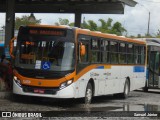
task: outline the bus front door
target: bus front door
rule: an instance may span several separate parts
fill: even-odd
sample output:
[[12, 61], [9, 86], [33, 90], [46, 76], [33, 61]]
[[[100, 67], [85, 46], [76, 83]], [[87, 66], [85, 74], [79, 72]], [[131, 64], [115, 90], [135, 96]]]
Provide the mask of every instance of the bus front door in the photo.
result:
[[160, 88], [159, 71], [160, 73], [159, 65], [160, 67], [160, 53], [156, 51], [151, 51], [149, 55], [148, 64], [149, 62], [148, 71], [148, 87], [151, 88]]

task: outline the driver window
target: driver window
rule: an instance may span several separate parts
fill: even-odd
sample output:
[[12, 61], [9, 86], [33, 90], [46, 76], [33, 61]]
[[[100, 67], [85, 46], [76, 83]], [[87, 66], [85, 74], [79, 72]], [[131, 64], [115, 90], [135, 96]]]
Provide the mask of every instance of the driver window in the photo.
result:
[[91, 36], [83, 35], [79, 35], [78, 38], [79, 43], [81, 43], [84, 45], [85, 45], [85, 51], [86, 51], [85, 55], [81, 56], [80, 53], [80, 44], [79, 45], [78, 54], [79, 52], [79, 62], [84, 63], [88, 63], [89, 61], [89, 47], [90, 49], [89, 43], [91, 38], [89, 37]]

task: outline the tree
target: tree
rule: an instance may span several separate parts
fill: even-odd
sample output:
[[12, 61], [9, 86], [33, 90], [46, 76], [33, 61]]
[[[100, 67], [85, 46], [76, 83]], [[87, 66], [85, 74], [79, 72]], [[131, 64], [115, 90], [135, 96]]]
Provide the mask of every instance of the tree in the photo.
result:
[[97, 24], [92, 20], [88, 20], [88, 28], [89, 26], [88, 30], [89, 29], [92, 31], [98, 31]]
[[115, 24], [113, 25], [111, 30], [113, 30], [111, 32], [112, 34], [121, 35], [124, 33], [122, 32], [127, 32], [127, 31], [122, 25], [120, 22], [115, 22], [117, 23], [113, 23]]
[[[107, 21], [106, 21], [103, 19], [99, 19], [99, 20], [101, 24], [99, 27], [93, 20], [92, 20], [85, 21], [85, 19], [84, 17], [83, 22], [81, 25], [82, 28], [86, 29], [90, 29], [92, 31], [99, 31], [103, 33], [107, 33], [121, 35], [125, 32], [127, 32], [127, 31], [122, 25], [120, 22], [116, 22], [112, 25], [113, 20], [110, 18], [109, 17]], [[59, 18], [59, 21], [54, 24], [57, 25], [63, 25], [74, 26], [74, 23], [70, 23], [68, 19], [65, 19]]]
[[33, 24], [31, 25], [40, 24], [41, 23], [41, 19], [35, 19], [35, 21], [31, 21], [33, 22], [29, 21], [29, 15], [25, 15], [23, 16], [20, 18], [21, 17], [16, 17], [15, 22], [15, 29], [18, 30], [21, 25], [26, 25]]
[[137, 38], [142, 38], [141, 34], [137, 34]]
[[152, 38], [152, 35], [150, 34], [145, 34], [145, 36], [143, 37], [148, 38]]
[[102, 19], [99, 19], [100, 23], [101, 21], [101, 26], [99, 27], [99, 31], [103, 32], [104, 33], [111, 33], [112, 23], [113, 20], [111, 18], [107, 18], [109, 19], [106, 21]]
[[102, 25], [98, 27], [96, 23], [92, 20], [88, 20], [88, 22], [85, 22], [84, 20], [83, 27], [89, 29], [93, 31], [99, 31], [103, 33], [107, 33], [119, 35], [123, 35], [124, 32], [128, 32], [127, 31], [122, 25], [120, 22], [116, 22], [112, 25], [113, 20], [110, 18], [109, 17], [107, 21], [106, 21], [103, 19], [99, 19], [99, 20], [101, 24]]
[[61, 25], [75, 26], [74, 25], [74, 23], [70, 23], [68, 19], [65, 19], [59, 18], [59, 21], [54, 24], [58, 26]]

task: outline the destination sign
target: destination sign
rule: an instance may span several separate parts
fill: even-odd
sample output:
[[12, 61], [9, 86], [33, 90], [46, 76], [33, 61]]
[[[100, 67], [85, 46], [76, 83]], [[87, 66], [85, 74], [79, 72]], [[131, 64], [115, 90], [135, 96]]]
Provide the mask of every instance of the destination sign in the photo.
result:
[[47, 35], [60, 36], [66, 36], [66, 32], [63, 30], [33, 30], [31, 29], [30, 28], [29, 33], [33, 35], [33, 34], [36, 35]]

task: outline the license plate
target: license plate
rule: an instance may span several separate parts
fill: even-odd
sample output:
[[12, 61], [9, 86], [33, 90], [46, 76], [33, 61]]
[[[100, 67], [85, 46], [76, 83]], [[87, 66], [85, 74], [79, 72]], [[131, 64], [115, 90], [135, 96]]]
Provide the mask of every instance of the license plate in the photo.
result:
[[39, 93], [44, 94], [45, 92], [45, 90], [43, 89], [34, 89], [34, 93]]

